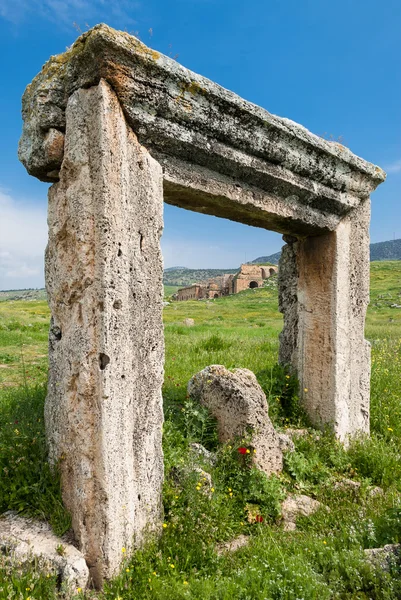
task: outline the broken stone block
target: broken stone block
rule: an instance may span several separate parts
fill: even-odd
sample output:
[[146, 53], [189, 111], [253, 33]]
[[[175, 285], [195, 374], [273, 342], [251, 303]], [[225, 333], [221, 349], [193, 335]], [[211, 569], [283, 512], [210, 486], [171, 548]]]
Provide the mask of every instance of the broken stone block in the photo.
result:
[[221, 365], [211, 365], [195, 375], [188, 384], [188, 394], [203, 405], [207, 407], [217, 421], [219, 440], [223, 443], [251, 434], [251, 445], [257, 451], [253, 456], [254, 464], [268, 475], [281, 472], [283, 459], [278, 436], [269, 418], [267, 401], [264, 393], [258, 382], [254, 373], [247, 369], [236, 369], [232, 372]]
[[184, 325], [188, 326], [186, 327], [191, 327], [195, 325], [195, 323], [194, 319], [190, 318], [186, 318], [184, 321]]
[[44, 572], [58, 573], [62, 585], [67, 595], [74, 595], [78, 588], [85, 589], [89, 582], [89, 570], [83, 555], [78, 549], [63, 538], [57, 537], [46, 522], [41, 522], [21, 517], [14, 513], [10, 512], [3, 515], [0, 519], [0, 552], [5, 555], [7, 561], [16, 566], [23, 563], [37, 562]]

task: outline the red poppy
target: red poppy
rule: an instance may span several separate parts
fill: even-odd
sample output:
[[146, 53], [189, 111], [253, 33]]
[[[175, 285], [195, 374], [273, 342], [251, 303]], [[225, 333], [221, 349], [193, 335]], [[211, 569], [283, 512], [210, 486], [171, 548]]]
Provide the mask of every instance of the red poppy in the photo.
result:
[[255, 522], [262, 523], [264, 519], [263, 518], [261, 515], [256, 515], [255, 520], [257, 521]]
[[243, 455], [245, 455], [247, 452], [247, 448], [243, 447], [239, 447], [241, 448], [238, 448], [238, 452]]

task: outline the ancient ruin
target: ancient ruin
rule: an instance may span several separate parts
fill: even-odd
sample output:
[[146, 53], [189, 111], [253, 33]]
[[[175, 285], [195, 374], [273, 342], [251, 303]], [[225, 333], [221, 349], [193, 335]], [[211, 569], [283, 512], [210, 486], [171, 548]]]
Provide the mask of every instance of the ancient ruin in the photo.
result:
[[239, 271], [235, 274], [226, 274], [182, 288], [177, 291], [176, 298], [178, 301], [208, 299], [215, 299], [220, 297], [238, 293], [248, 288], [252, 289], [262, 287], [265, 280], [278, 273], [278, 267], [273, 265], [241, 264]]
[[342, 145], [320, 139], [292, 121], [275, 116], [157, 53], [129, 35], [100, 24], [82, 35], [65, 54], [51, 58], [27, 88], [23, 98], [24, 127], [18, 154], [30, 174], [53, 184], [49, 192], [49, 242], [46, 254], [46, 281], [52, 316], [50, 335], [50, 374], [46, 409], [46, 423], [51, 461], [60, 465], [64, 502], [71, 513], [75, 535], [97, 587], [119, 569], [123, 546], [129, 550], [140, 544], [147, 530], [160, 530], [163, 466], [161, 440], [163, 419], [161, 389], [163, 376], [162, 261], [159, 244], [162, 227], [163, 200], [181, 207], [284, 233], [286, 243], [280, 265], [280, 307], [285, 316], [279, 360], [292, 365], [300, 380], [304, 404], [315, 426], [330, 424], [340, 440], [369, 430], [369, 395], [370, 347], [364, 339], [365, 312], [368, 302], [370, 193], [386, 178], [381, 169], [357, 157]]

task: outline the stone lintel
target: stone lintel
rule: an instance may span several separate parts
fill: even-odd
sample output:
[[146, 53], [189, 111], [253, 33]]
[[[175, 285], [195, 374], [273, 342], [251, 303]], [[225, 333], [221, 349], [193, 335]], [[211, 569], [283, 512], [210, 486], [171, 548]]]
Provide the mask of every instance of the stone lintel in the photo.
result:
[[[372, 192], [386, 176], [381, 169], [356, 156], [340, 144], [322, 139], [292, 121], [275, 116], [205, 78], [193, 73], [170, 58], [148, 48], [137, 39], [126, 33], [116, 31], [105, 25], [98, 25], [81, 36], [68, 51], [49, 60], [24, 94], [23, 103], [24, 129], [20, 144], [20, 158], [30, 173], [45, 181], [57, 181], [62, 160], [62, 143], [54, 131], [65, 131], [65, 109], [69, 96], [79, 88], [91, 87], [104, 78], [115, 91], [128, 122], [137, 135], [139, 140], [155, 157], [168, 156], [175, 166], [188, 164], [191, 169], [199, 167], [228, 178], [233, 186], [246, 191], [250, 185], [258, 190], [260, 210], [264, 211], [262, 196], [280, 199], [280, 210], [286, 214], [288, 203], [306, 207], [305, 222], [309, 233], [334, 229], [338, 221]], [[167, 201], [193, 210], [194, 204], [189, 197], [194, 193], [199, 199], [202, 193], [186, 175], [187, 168], [179, 179], [190, 189], [187, 200], [178, 201], [178, 194], [168, 193]], [[256, 218], [251, 223], [287, 233], [278, 222]], [[319, 225], [307, 222], [309, 209], [321, 213], [323, 222]], [[222, 215], [219, 208], [211, 211], [210, 205], [207, 212], [238, 220], [229, 210]], [[209, 190], [203, 200], [209, 205], [210, 196]], [[335, 218], [331, 224], [327, 223], [331, 215]]]

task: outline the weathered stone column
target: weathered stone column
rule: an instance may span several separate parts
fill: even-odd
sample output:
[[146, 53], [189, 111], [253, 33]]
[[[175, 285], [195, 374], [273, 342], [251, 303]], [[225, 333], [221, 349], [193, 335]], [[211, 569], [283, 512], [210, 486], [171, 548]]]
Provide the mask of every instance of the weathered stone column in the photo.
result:
[[342, 220], [335, 231], [322, 235], [297, 240], [285, 238], [290, 242], [283, 249], [280, 273], [280, 309], [284, 314], [284, 328], [281, 335], [280, 362], [292, 365], [299, 377], [302, 402], [313, 424], [317, 426], [332, 425], [337, 436], [343, 441], [359, 432], [369, 433], [370, 359], [370, 345], [364, 338], [364, 328], [366, 311], [369, 300], [369, 235], [370, 201], [367, 199]]
[[158, 527], [160, 521], [163, 468], [161, 437], [163, 420], [161, 390], [163, 373], [162, 286], [162, 261], [159, 244], [162, 228], [163, 189], [161, 167], [138, 142], [135, 135], [126, 122], [118, 100], [108, 84], [101, 80], [98, 86], [76, 91], [69, 99], [66, 111], [66, 130], [64, 155], [59, 181], [49, 190], [49, 242], [46, 254], [46, 284], [52, 316], [50, 339], [50, 373], [45, 412], [46, 426], [51, 460], [60, 464], [64, 502], [72, 517], [74, 533], [88, 563], [94, 583], [98, 586], [116, 571], [123, 557], [122, 548], [130, 549], [140, 543], [147, 529]]

